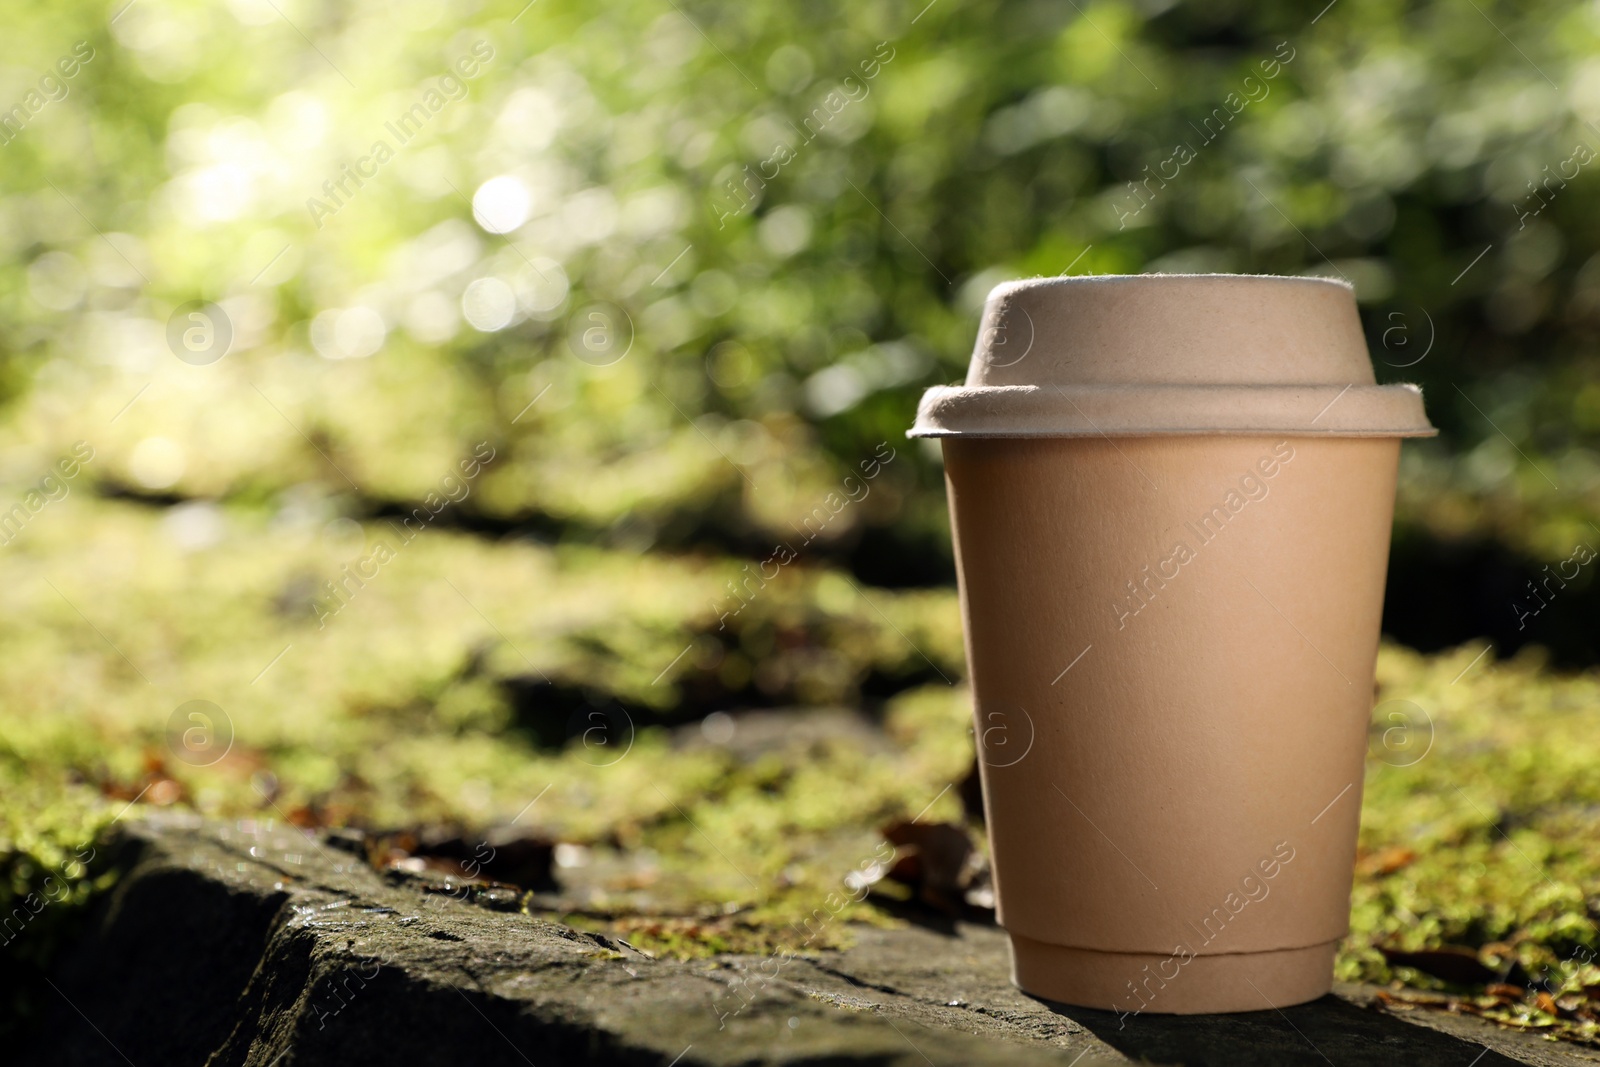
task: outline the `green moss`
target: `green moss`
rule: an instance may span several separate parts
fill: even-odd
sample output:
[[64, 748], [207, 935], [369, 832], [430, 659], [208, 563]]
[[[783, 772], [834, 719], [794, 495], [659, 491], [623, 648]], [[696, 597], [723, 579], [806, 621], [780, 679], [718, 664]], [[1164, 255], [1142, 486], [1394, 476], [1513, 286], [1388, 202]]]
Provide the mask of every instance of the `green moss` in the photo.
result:
[[[305, 574], [330, 574], [360, 546], [330, 540], [320, 529], [271, 528], [257, 512], [228, 512], [229, 535], [215, 547], [187, 554], [174, 545], [152, 508], [71, 498], [61, 503], [51, 534], [0, 557], [0, 576], [18, 601], [0, 634], [18, 654], [0, 663], [0, 917], [49, 888], [61, 898], [28, 922], [9, 951], [40, 963], [113, 874], [99, 850], [115, 818], [156, 805], [183, 805], [211, 815], [389, 826], [445, 821], [479, 826], [511, 821], [618, 858], [617, 877], [595, 881], [583, 906], [561, 914], [662, 956], [805, 951], [848, 945], [852, 924], [894, 921], [870, 902], [839, 907], [843, 875], [873, 861], [882, 824], [901, 816], [961, 820], [955, 789], [972, 760], [966, 690], [936, 680], [910, 686], [878, 708], [883, 737], [840, 723], [813, 733], [791, 731], [750, 759], [669, 728], [704, 700], [860, 703], [871, 676], [917, 680], [932, 665], [954, 679], [962, 667], [955, 594], [865, 590], [825, 569], [790, 567], [720, 628], [714, 598], [738, 568], [724, 561], [483, 541], [437, 531], [418, 538], [322, 626], [292, 599]], [[1588, 903], [1600, 882], [1600, 738], [1587, 721], [1600, 697], [1600, 675], [1553, 675], [1533, 653], [1501, 663], [1471, 647], [1434, 658], [1387, 646], [1379, 656], [1379, 713], [1367, 778], [1350, 936], [1337, 962], [1340, 978], [1439, 987], [1424, 974], [1390, 970], [1376, 948], [1472, 947], [1548, 980], [1556, 995], [1599, 983], [1600, 932]], [[225, 717], [194, 751], [168, 732], [175, 707], [192, 698], [214, 701]], [[1411, 715], [1398, 735], [1385, 708]], [[727, 673], [736, 656], [750, 668], [742, 678]]]
[[[1374, 945], [1411, 950], [1447, 945], [1475, 948], [1488, 963], [1516, 961], [1537, 984], [1526, 1003], [1541, 989], [1557, 997], [1600, 984], [1600, 972], [1592, 965], [1600, 946], [1593, 895], [1600, 878], [1600, 782], [1592, 770], [1600, 761], [1600, 740], [1589, 721], [1600, 693], [1600, 675], [1556, 676], [1548, 673], [1535, 653], [1498, 663], [1488, 656], [1472, 666], [1480, 648], [1432, 658], [1388, 648], [1379, 661], [1380, 700], [1408, 699], [1431, 724], [1431, 748], [1418, 760], [1416, 748], [1397, 758], [1377, 738], [1368, 772], [1350, 936], [1337, 964], [1340, 978], [1378, 981], [1398, 980], [1421, 988], [1448, 989], [1446, 983], [1409, 969], [1389, 969]], [[1489, 1007], [1489, 1017], [1532, 1027], [1556, 1027], [1578, 1039], [1594, 1028], [1587, 1022]]]

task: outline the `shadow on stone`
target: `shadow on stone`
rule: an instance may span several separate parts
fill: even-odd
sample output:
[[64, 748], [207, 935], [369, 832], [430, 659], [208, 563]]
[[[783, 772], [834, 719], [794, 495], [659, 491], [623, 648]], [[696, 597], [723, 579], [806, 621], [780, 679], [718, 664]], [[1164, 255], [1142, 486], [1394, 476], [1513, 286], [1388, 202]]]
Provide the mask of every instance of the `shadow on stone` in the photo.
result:
[[892, 917], [948, 938], [959, 937], [958, 921], [956, 917], [936, 912], [916, 900], [901, 901], [878, 894], [872, 897], [872, 903]]
[[1133, 1059], [1189, 1067], [1326, 1067], [1329, 1063], [1344, 1067], [1386, 1067], [1402, 1063], [1419, 1067], [1500, 1067], [1519, 1063], [1483, 1045], [1423, 1026], [1413, 1025], [1380, 1011], [1363, 1009], [1330, 994], [1313, 1002], [1279, 1010], [1211, 1015], [1168, 1015], [1146, 1014], [1124, 1018], [1119, 1013], [1080, 1008], [1039, 1000], [1053, 1012], [1077, 1022], [1107, 1044]]

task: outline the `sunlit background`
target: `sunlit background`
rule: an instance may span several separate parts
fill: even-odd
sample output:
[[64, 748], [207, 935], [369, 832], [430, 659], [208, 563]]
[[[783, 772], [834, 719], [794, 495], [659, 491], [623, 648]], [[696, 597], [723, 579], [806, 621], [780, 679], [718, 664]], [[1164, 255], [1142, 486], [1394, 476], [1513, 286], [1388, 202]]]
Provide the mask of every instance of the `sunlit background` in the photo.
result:
[[[562, 914], [606, 913], [643, 946], [683, 954], [781, 942], [786, 909], [837, 882], [890, 819], [918, 813], [982, 830], [960, 801], [973, 750], [938, 449], [904, 439], [921, 388], [962, 378], [983, 297], [997, 281], [1033, 275], [1225, 271], [1339, 276], [1354, 283], [1380, 380], [1420, 382], [1439, 439], [1405, 445], [1378, 699], [1407, 705], [1405, 733], [1375, 732], [1354, 923], [1340, 975], [1428, 984], [1426, 973], [1388, 966], [1377, 947], [1461, 945], [1589, 982], [1599, 844], [1593, 564], [1557, 584], [1531, 586], [1600, 543], [1600, 208], [1600, 4], [1341, 0], [1324, 7], [1250, 0], [745, 4], [688, 0], [393, 2], [66, 0], [8, 10], [0, 54], [0, 636], [0, 911], [60, 872], [73, 891], [5, 949], [19, 963], [13, 1002], [114, 871], [78, 861], [80, 847], [151, 806], [326, 826], [515, 825], [560, 841], [558, 878], [590, 880]], [[1593, 1022], [1524, 1005], [1504, 1012], [1586, 1034]], [[745, 904], [744, 919], [688, 923], [705, 902]]]

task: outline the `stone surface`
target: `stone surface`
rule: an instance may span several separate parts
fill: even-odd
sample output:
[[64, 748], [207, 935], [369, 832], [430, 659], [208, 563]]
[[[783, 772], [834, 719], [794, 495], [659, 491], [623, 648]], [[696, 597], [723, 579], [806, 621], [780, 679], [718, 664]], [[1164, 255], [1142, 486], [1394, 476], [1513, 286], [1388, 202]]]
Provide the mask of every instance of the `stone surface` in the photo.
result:
[[21, 1062], [152, 1067], [431, 1063], [726, 1065], [741, 1064], [1091, 1064], [1135, 1061], [1195, 1065], [1377, 1064], [1470, 1065], [1600, 1063], [1600, 1054], [1441, 1012], [1379, 1010], [1372, 990], [1352, 986], [1308, 1006], [1229, 1016], [1135, 1018], [1046, 1004], [1010, 986], [1002, 931], [960, 923], [858, 929], [854, 948], [780, 960], [737, 955], [686, 962], [651, 959], [624, 943], [527, 916], [502, 895], [426, 892], [423, 879], [379, 874], [339, 842], [280, 826], [168, 818], [130, 828], [122, 844], [131, 871], [101, 906], [92, 929], [55, 975], [56, 1005]]

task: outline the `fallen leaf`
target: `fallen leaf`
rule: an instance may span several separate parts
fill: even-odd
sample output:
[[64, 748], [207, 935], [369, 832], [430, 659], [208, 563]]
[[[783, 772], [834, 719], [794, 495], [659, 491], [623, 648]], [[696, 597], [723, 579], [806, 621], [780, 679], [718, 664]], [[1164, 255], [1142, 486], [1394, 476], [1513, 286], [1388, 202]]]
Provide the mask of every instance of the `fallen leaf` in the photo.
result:
[[1485, 985], [1497, 981], [1500, 976], [1481, 962], [1476, 952], [1470, 949], [1454, 947], [1444, 947], [1411, 952], [1376, 946], [1390, 966], [1407, 967], [1458, 985]]
[[453, 828], [411, 828], [368, 836], [367, 855], [377, 869], [424, 870], [442, 874], [459, 883], [486, 883], [535, 890], [554, 889], [553, 860], [555, 841], [508, 826], [477, 833], [467, 833]]
[[990, 876], [987, 862], [976, 849], [966, 827], [950, 823], [923, 823], [900, 821], [885, 827], [882, 832], [885, 838], [896, 847], [896, 857], [886, 875], [888, 879], [910, 887], [921, 903], [948, 916], [992, 920], [992, 910], [983, 906], [985, 901], [992, 898], [989, 892]]
[[1399, 846], [1388, 846], [1360, 859], [1357, 864], [1357, 872], [1367, 876], [1386, 876], [1404, 868], [1417, 859], [1417, 853], [1412, 849]]

